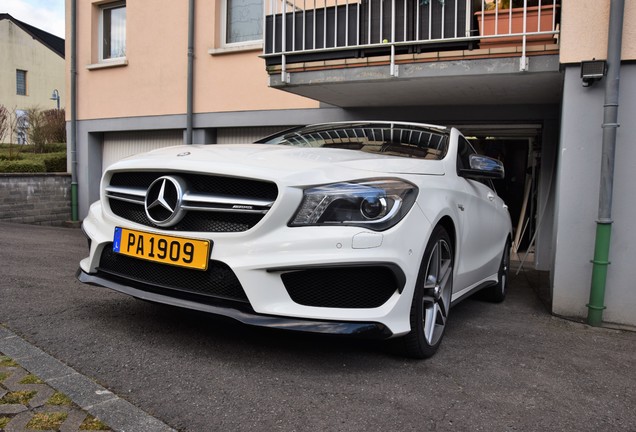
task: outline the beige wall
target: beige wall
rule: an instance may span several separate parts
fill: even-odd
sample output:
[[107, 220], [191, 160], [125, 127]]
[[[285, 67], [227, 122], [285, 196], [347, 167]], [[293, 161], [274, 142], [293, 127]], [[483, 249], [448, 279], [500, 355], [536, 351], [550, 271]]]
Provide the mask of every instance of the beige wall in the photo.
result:
[[[188, 9], [186, 1], [160, 0], [136, 0], [127, 2], [127, 65], [115, 67], [89, 70], [87, 66], [97, 63], [98, 6], [104, 1], [78, 1], [78, 119], [89, 119], [178, 114], [186, 112], [187, 44]], [[220, 7], [213, 1], [196, 1], [194, 113], [318, 107], [317, 102], [269, 88], [264, 61], [259, 56], [261, 51], [257, 50], [210, 55], [207, 51], [219, 47], [218, 22]], [[67, 0], [67, 22], [70, 22], [70, 8]], [[70, 26], [67, 26], [67, 41], [70, 40]]]
[[[65, 82], [65, 60], [35, 39], [8, 19], [3, 19], [0, 23], [0, 103], [9, 109], [25, 109], [33, 107], [38, 107], [42, 109], [51, 109], [56, 108], [56, 102], [50, 99], [54, 89], [58, 89], [61, 97], [61, 107], [64, 108]], [[16, 69], [27, 70], [27, 96], [16, 95]]]
[[[583, 60], [600, 59], [607, 59], [607, 46], [610, 4], [610, 0], [562, 0], [561, 40], [560, 55], [560, 63], [577, 63]], [[636, 60], [636, 1], [626, 0], [623, 29], [622, 60]]]

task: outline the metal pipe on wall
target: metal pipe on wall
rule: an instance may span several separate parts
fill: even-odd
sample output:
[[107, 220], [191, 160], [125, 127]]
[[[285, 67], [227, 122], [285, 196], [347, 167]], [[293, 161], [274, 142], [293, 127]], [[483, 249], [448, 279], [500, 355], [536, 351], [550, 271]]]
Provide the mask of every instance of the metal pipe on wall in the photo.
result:
[[77, 171], [78, 167], [77, 156], [77, 55], [76, 43], [77, 39], [77, 0], [71, 0], [71, 36], [70, 83], [71, 87], [70, 92], [70, 98], [71, 114], [70, 127], [71, 131], [70, 135], [71, 171], [71, 220], [76, 223], [79, 219], [78, 210], [78, 192]]
[[624, 0], [611, 0], [608, 37], [607, 74], [605, 85], [605, 94], [603, 128], [601, 171], [598, 215], [591, 287], [587, 321], [591, 326], [600, 326], [603, 319], [604, 301], [609, 258], [612, 221], [612, 207], [615, 153], [618, 122], [619, 92], [624, 6]]
[[187, 54], [188, 58], [187, 63], [187, 95], [186, 130], [185, 144], [192, 144], [193, 138], [193, 79], [194, 43], [194, 18], [195, 0], [189, 0], [188, 29], [188, 45]]

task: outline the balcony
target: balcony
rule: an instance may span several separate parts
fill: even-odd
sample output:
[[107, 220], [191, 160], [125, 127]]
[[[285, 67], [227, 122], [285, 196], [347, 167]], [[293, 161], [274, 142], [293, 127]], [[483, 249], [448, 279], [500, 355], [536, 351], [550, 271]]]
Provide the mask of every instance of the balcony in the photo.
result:
[[394, 105], [445, 104], [461, 95], [462, 103], [486, 103], [545, 103], [554, 102], [558, 96], [562, 80], [558, 67], [560, 12], [559, 0], [511, 0], [513, 8], [507, 8], [507, 1], [478, 0], [314, 0], [266, 0], [263, 58], [270, 76], [270, 86], [342, 107], [386, 105], [388, 96]]

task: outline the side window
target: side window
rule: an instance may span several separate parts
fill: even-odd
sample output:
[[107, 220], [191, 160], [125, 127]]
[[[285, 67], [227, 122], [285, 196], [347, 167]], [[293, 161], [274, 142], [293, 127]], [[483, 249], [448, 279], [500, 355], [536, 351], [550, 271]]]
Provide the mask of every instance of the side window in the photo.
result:
[[99, 61], [102, 62], [126, 57], [126, 2], [116, 2], [114, 3], [108, 3], [100, 7], [99, 36]]

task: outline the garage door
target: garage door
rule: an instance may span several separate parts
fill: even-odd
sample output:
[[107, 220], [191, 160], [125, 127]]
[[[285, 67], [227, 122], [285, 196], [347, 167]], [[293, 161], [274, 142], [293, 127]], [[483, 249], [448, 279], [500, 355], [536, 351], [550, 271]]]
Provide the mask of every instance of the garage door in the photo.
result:
[[104, 133], [103, 143], [102, 166], [103, 170], [111, 164], [128, 156], [143, 152], [165, 147], [183, 144], [183, 130], [163, 130], [159, 131], [154, 131], [114, 132]]
[[280, 126], [278, 127], [259, 127], [237, 128], [219, 128], [217, 132], [217, 143], [222, 144], [231, 144], [252, 143], [260, 139], [277, 132], [289, 128], [289, 126]]
[[[161, 130], [159, 131], [142, 131], [112, 132], [104, 133], [103, 144], [103, 170], [111, 164], [128, 156], [160, 148], [183, 144], [183, 130]], [[232, 128], [218, 128], [217, 133], [217, 144], [228, 144], [251, 143], [261, 138], [289, 128], [285, 126], [277, 127], [254, 127]]]

